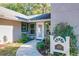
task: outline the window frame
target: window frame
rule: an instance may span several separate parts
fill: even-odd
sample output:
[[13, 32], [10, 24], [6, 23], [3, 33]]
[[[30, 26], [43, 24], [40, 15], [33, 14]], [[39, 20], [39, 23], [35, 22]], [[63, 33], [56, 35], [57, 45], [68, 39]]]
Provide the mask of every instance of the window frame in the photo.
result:
[[26, 22], [22, 22], [21, 25], [21, 32], [27, 32], [28, 31], [27, 26], [28, 26]]

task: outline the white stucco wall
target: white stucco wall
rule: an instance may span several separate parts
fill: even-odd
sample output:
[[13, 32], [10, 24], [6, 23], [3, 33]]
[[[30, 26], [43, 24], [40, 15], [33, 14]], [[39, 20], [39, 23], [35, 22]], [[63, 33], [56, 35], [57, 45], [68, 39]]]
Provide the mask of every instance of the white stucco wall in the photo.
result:
[[[0, 40], [2, 41], [3, 40], [5, 39], [2, 37], [6, 36], [7, 42], [12, 43], [12, 42], [17, 40], [17, 39], [21, 38], [21, 22], [13, 21], [2, 19], [0, 19]], [[0, 42], [1, 44], [2, 42]], [[3, 43], [4, 43], [5, 42], [3, 42]]]
[[[52, 29], [53, 32], [53, 29], [57, 23], [58, 24], [60, 22], [66, 22], [70, 24], [70, 25], [74, 27], [75, 35], [76, 33], [77, 37], [78, 41], [79, 41], [79, 4], [75, 3], [71, 3], [73, 4], [69, 3], [70, 4], [65, 3], [59, 3], [61, 4], [54, 3], [56, 4], [52, 4], [52, 8], [51, 21], [52, 27], [51, 25]], [[78, 46], [79, 46], [79, 42], [78, 42]]]

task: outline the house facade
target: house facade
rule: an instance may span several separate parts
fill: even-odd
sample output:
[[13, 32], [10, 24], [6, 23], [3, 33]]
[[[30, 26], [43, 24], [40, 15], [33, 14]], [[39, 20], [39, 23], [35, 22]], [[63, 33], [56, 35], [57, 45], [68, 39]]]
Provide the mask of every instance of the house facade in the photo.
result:
[[7, 9], [3, 7], [0, 7], [0, 41], [1, 45], [3, 43], [10, 43], [15, 42], [19, 39], [21, 38], [21, 34], [24, 33], [28, 34], [30, 37], [34, 37], [34, 39], [40, 39], [41, 40], [45, 38], [46, 34], [50, 34], [47, 32], [50, 32], [50, 13], [44, 14], [35, 15], [27, 16], [17, 12]]

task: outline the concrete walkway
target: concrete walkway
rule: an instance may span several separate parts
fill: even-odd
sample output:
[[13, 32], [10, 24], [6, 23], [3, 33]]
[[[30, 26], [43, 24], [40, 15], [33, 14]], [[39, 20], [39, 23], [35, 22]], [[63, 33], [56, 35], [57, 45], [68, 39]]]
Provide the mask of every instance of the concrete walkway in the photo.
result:
[[31, 41], [26, 43], [19, 48], [16, 53], [16, 56], [43, 56], [37, 51], [36, 47], [36, 43], [39, 41], [35, 40], [33, 40]]

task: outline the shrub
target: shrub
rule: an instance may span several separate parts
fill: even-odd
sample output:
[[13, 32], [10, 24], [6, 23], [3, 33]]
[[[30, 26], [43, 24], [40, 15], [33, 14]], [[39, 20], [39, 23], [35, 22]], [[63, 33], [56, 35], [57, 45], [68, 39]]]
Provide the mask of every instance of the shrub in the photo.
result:
[[23, 33], [22, 34], [22, 38], [17, 41], [20, 43], [25, 43], [29, 41], [30, 40], [28, 35]]
[[43, 39], [43, 41], [37, 43], [37, 48], [40, 53], [45, 56], [49, 55], [50, 49], [50, 41], [49, 37], [45, 37], [47, 38]]
[[75, 55], [73, 54], [77, 55], [77, 51], [76, 53], [77, 49], [77, 44], [76, 46], [77, 40], [73, 30], [73, 27], [66, 23], [61, 23], [57, 24], [57, 25], [54, 30], [54, 35], [57, 36], [62, 36], [64, 39], [66, 36], [70, 36], [70, 54], [73, 55], [71, 54]]
[[45, 46], [44, 42], [38, 42], [37, 45], [37, 49], [44, 49], [45, 47]]

